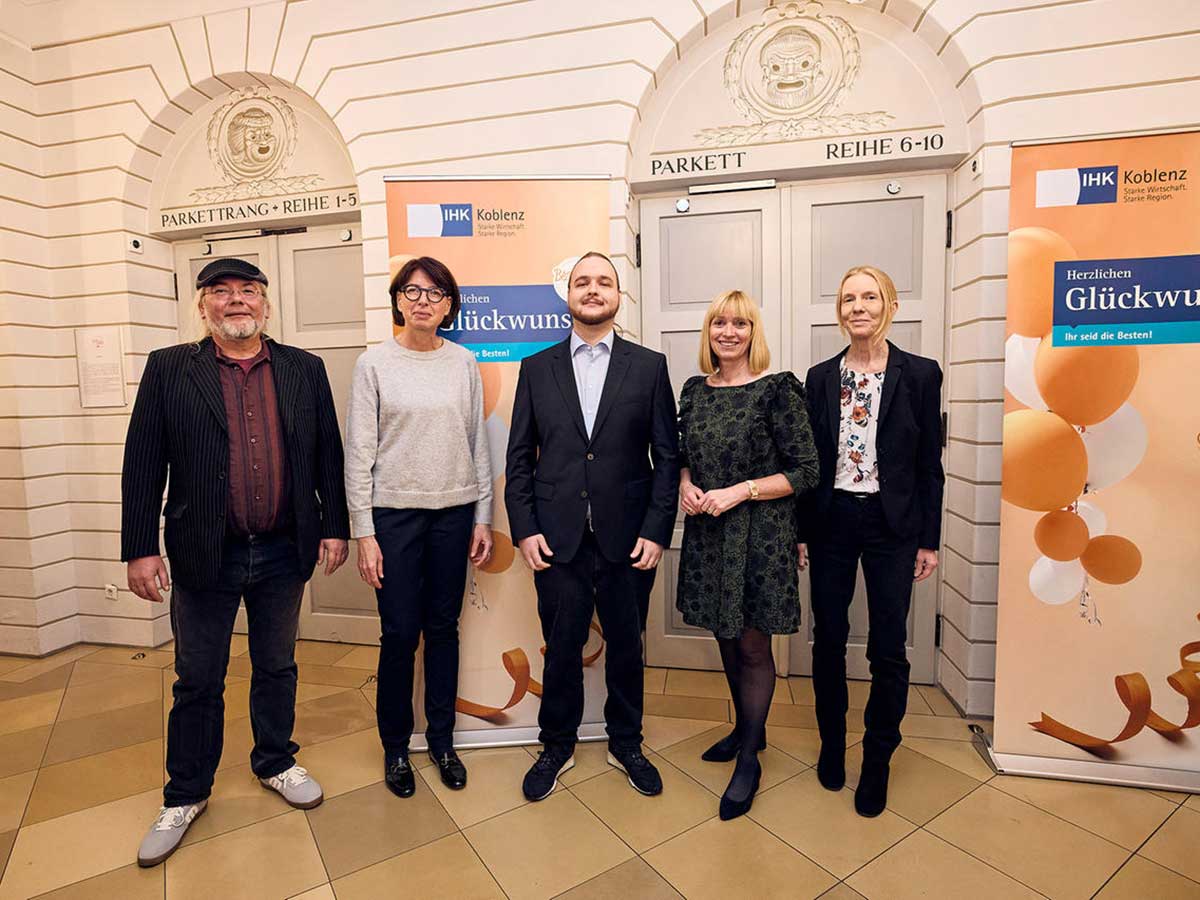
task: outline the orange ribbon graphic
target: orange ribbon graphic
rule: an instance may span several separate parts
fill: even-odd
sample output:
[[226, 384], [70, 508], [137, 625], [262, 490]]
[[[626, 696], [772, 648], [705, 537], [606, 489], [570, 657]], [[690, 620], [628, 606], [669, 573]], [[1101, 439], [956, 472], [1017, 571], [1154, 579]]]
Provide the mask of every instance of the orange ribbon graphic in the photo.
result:
[[[494, 722], [503, 718], [505, 712], [517, 704], [529, 693], [540, 698], [543, 692], [542, 684], [532, 678], [529, 660], [524, 650], [519, 647], [503, 652], [501, 662], [514, 684], [509, 700], [501, 707], [485, 705], [461, 698], [456, 698], [456, 711], [471, 716]], [[599, 658], [603, 652], [605, 644], [602, 630], [596, 622], [591, 622], [590, 629], [600, 637], [600, 646], [592, 653], [584, 655], [582, 662], [585, 667], [593, 665]], [[544, 657], [546, 648], [542, 646], [539, 650]]]
[[1173, 690], [1187, 699], [1188, 707], [1184, 721], [1178, 725], [1153, 712], [1151, 690], [1145, 675], [1137, 672], [1115, 676], [1115, 686], [1118, 697], [1129, 713], [1126, 724], [1114, 738], [1098, 737], [1078, 730], [1064, 724], [1043, 712], [1040, 721], [1029, 723], [1036, 731], [1089, 751], [1102, 751], [1114, 744], [1130, 739], [1147, 727], [1165, 736], [1174, 736], [1185, 730], [1200, 726], [1200, 640], [1184, 644], [1180, 649], [1180, 669], [1168, 676], [1167, 681]]

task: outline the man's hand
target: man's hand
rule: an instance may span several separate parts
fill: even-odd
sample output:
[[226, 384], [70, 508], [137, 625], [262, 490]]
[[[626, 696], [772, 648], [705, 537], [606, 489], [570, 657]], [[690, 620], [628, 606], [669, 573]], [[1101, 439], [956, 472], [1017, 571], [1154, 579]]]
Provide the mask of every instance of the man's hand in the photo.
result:
[[490, 525], [484, 524], [475, 524], [470, 546], [469, 557], [471, 564], [478, 568], [491, 559], [493, 548], [493, 538]]
[[377, 590], [382, 588], [382, 581], [384, 576], [382, 552], [374, 535], [357, 538], [357, 545], [358, 549], [357, 560], [358, 570], [361, 578]]
[[798, 557], [798, 568], [800, 571], [804, 571], [808, 565], [807, 543], [797, 543]]
[[662, 546], [644, 537], [639, 537], [630, 556], [635, 561], [631, 564], [634, 568], [642, 570], [651, 570], [655, 568], [661, 558], [663, 550]]
[[915, 562], [914, 571], [914, 582], [921, 582], [931, 575], [938, 565], [938, 558], [936, 550], [924, 549], [918, 549]]
[[534, 572], [542, 571], [550, 567], [550, 563], [544, 560], [543, 557], [554, 556], [542, 534], [538, 533], [519, 540], [519, 549], [524, 560]]
[[324, 563], [326, 576], [332, 575], [346, 560], [348, 556], [348, 541], [341, 539], [327, 538], [321, 540], [317, 562], [318, 567]]
[[160, 592], [170, 590], [171, 586], [168, 572], [161, 556], [154, 555], [129, 560], [127, 564], [127, 580], [129, 589], [137, 596], [148, 601], [162, 603], [164, 599]]
[[681, 480], [679, 491], [682, 511], [687, 515], [698, 515], [701, 511], [700, 505], [704, 497], [704, 492], [689, 480], [685, 481]]
[[711, 490], [704, 493], [699, 503], [701, 512], [717, 517], [730, 510], [749, 498], [749, 490], [745, 482], [729, 487]]

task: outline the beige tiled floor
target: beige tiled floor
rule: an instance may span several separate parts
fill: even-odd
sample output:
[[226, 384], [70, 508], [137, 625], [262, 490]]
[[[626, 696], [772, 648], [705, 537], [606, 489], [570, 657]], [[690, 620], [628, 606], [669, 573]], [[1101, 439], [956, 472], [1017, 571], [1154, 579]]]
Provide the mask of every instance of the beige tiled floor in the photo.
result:
[[[834, 794], [819, 787], [813, 769], [819, 748], [809, 679], [779, 680], [771, 713], [761, 789], [750, 816], [725, 824], [715, 814], [731, 766], [702, 762], [699, 753], [731, 727], [729, 694], [719, 673], [648, 669], [644, 745], [664, 776], [662, 796], [641, 798], [607, 762], [603, 744], [579, 745], [575, 765], [550, 799], [529, 805], [520, 794], [520, 781], [538, 748], [502, 748], [464, 752], [471, 783], [463, 793], [444, 790], [423, 754], [417, 755], [418, 795], [404, 802], [385, 791], [373, 709], [376, 648], [301, 641], [296, 737], [303, 747], [299, 759], [323, 782], [327, 801], [314, 811], [296, 812], [259, 786], [249, 769], [248, 661], [245, 638], [235, 635], [227, 691], [225, 752], [209, 807], [169, 863], [149, 871], [132, 864], [137, 844], [160, 804], [165, 715], [170, 703], [172, 652], [80, 646], [39, 661], [0, 656], [0, 900], [39, 898], [362, 900], [375, 897], [660, 900], [671, 898], [1007, 898], [1200, 899], [1200, 796], [994, 775], [973, 747], [967, 724], [939, 689], [916, 685], [910, 692], [904, 744], [894, 758], [889, 810], [874, 820], [855, 815], [851, 787]], [[857, 782], [865, 685], [853, 683], [847, 763], [849, 786]]]

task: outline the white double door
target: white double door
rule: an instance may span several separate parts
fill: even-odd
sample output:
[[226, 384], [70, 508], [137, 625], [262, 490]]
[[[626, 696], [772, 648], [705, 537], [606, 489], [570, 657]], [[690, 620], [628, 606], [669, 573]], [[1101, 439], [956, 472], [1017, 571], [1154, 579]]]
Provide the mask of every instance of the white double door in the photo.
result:
[[[896, 283], [901, 304], [889, 337], [898, 347], [942, 361], [944, 336], [946, 177], [942, 175], [907, 176], [798, 184], [771, 189], [719, 194], [650, 198], [641, 200], [643, 343], [666, 354], [675, 391], [697, 372], [702, 320], [707, 304], [718, 294], [734, 288], [745, 290], [760, 304], [774, 371], [792, 370], [802, 382], [809, 367], [838, 353], [846, 344], [837, 325], [834, 301], [842, 274], [853, 265], [872, 264], [888, 272]], [[709, 633], [686, 625], [674, 605], [684, 518], [681, 512], [652, 594], [647, 633], [647, 661], [650, 665], [716, 670], [722, 668], [716, 644]], [[913, 682], [932, 683], [935, 675], [935, 628], [939, 583], [933, 578], [915, 587], [908, 625], [908, 649]], [[802, 625], [797, 636], [776, 639], [776, 661], [782, 673], [811, 674], [812, 619], [807, 575], [801, 575]], [[867, 607], [861, 569], [850, 613], [851, 627], [847, 663], [850, 677], [869, 678], [866, 656]]]
[[[181, 242], [175, 245], [175, 254], [180, 340], [194, 340], [205, 333], [196, 311], [194, 283], [197, 273], [214, 258], [237, 257], [257, 265], [269, 279], [270, 311], [266, 332], [281, 342], [309, 350], [322, 358], [328, 375], [343, 439], [345, 431], [345, 416], [354, 364], [365, 348], [363, 269], [360, 225], [356, 223], [276, 235]], [[348, 562], [331, 577], [318, 568], [304, 592], [299, 634], [302, 638], [378, 644], [379, 622], [374, 591], [357, 577], [356, 548], [352, 540]], [[236, 629], [245, 631], [245, 610], [238, 613]]]

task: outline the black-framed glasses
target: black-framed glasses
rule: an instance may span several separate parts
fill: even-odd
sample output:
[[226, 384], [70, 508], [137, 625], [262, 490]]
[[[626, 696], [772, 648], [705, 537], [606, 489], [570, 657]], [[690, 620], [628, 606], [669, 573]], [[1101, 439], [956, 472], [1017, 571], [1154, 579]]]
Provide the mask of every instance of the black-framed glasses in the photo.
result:
[[414, 284], [409, 284], [404, 286], [400, 289], [400, 293], [408, 300], [414, 303], [419, 302], [423, 295], [431, 305], [436, 305], [446, 298], [447, 294], [442, 289], [436, 287], [423, 288]]

